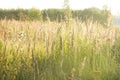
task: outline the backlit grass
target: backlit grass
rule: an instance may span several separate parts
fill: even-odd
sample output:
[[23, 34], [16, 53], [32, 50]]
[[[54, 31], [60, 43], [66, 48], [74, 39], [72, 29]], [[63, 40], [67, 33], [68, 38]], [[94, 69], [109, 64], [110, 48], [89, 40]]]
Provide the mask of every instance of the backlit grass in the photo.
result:
[[89, 22], [89, 26], [86, 26], [85, 23], [81, 23], [80, 21], [74, 21], [74, 20], [70, 22], [69, 27], [66, 26], [68, 25], [64, 22], [59, 23], [55, 22], [50, 22], [28, 21], [15, 21], [13, 20], [9, 21], [5, 20], [1, 20], [0, 23], [0, 80], [120, 80], [119, 74], [120, 68], [120, 35], [120, 29], [118, 28], [113, 27], [105, 28], [98, 24]]

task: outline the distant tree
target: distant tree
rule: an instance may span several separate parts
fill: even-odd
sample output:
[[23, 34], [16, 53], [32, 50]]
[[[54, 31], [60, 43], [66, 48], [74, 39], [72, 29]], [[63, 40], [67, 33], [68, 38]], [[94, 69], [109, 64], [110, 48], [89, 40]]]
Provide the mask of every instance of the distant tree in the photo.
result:
[[95, 7], [91, 8], [85, 9], [80, 12], [80, 16], [79, 17], [81, 20], [82, 21], [87, 23], [88, 20], [92, 20], [91, 21], [99, 23], [104, 26], [110, 26], [112, 22], [112, 16], [110, 11], [106, 9], [101, 10], [97, 8], [93, 8]]
[[64, 5], [63, 6], [64, 10], [65, 18], [70, 19], [72, 17], [71, 8], [70, 10], [69, 0], [64, 0]]
[[72, 18], [75, 18], [80, 19], [82, 10], [73, 10], [72, 13]]
[[61, 22], [59, 21], [63, 20], [64, 13], [63, 9], [49, 9], [45, 10], [42, 10], [43, 21], [46, 21], [48, 17], [50, 20], [51, 21], [56, 21]]
[[48, 14], [46, 9], [44, 10], [42, 10], [42, 20], [45, 21], [47, 20]]
[[107, 6], [103, 6], [103, 10], [101, 10], [97, 8], [89, 8], [82, 10], [72, 10], [70, 9], [69, 0], [64, 0], [64, 4], [63, 9], [52, 9], [42, 10], [42, 11], [38, 9], [33, 8], [29, 9], [0, 9], [0, 19], [8, 19], [23, 20], [40, 20], [47, 21], [49, 17], [50, 22], [51, 21], [63, 21], [63, 19], [66, 23], [68, 27], [69, 25], [71, 17], [72, 18], [76, 19], [75, 18], [79, 19], [83, 22], [86, 22], [86, 24], [88, 20], [92, 21], [93, 22], [97, 22], [103, 25], [103, 26], [107, 26], [107, 27], [111, 25], [112, 23], [112, 15], [110, 11], [111, 10], [108, 10]]
[[111, 12], [105, 4], [103, 7], [102, 13], [104, 17], [103, 19], [104, 21], [104, 25], [108, 27], [112, 25], [112, 16]]
[[42, 19], [42, 15], [40, 10], [38, 9], [32, 8], [28, 10], [28, 14], [27, 14], [31, 21], [32, 20], [41, 20]]
[[65, 17], [64, 17], [68, 25], [66, 26], [69, 26], [70, 20], [72, 16], [72, 10], [70, 9], [69, 0], [64, 0], [64, 4], [63, 8], [64, 6], [64, 11]]

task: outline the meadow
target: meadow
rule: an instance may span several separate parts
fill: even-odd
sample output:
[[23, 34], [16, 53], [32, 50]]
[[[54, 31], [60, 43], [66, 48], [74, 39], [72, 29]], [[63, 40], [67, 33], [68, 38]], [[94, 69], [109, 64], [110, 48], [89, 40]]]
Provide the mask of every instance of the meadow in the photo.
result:
[[97, 23], [92, 23], [92, 21], [88, 21], [87, 24], [78, 20], [71, 20], [69, 24], [65, 21], [61, 22], [53, 22], [47, 21], [49, 22], [31, 21], [27, 21], [5, 20], [0, 20], [0, 80], [120, 80], [120, 28], [111, 26], [112, 27], [104, 27], [101, 25]]

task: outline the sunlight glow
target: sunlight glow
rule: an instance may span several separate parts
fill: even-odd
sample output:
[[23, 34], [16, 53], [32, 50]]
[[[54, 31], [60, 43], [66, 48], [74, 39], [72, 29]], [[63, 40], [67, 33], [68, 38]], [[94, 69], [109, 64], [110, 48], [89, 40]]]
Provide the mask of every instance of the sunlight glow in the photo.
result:
[[[41, 9], [54, 8], [63, 8], [63, 4], [64, 0], [0, 0], [0, 8], [8, 8], [6, 9], [13, 8], [31, 8], [33, 7]], [[120, 0], [114, 0], [116, 1], [110, 0], [70, 0], [70, 7], [73, 9], [82, 9], [92, 7], [96, 7], [100, 9], [102, 9], [104, 5], [107, 5], [108, 6], [108, 10], [109, 8], [114, 15], [116, 14], [119, 14], [120, 10], [119, 6], [120, 4]]]

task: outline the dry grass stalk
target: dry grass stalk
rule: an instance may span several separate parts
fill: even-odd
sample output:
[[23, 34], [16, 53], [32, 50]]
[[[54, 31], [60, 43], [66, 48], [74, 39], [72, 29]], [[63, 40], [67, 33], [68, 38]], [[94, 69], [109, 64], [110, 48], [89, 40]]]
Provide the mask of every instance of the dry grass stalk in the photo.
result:
[[55, 39], [52, 40], [51, 49], [51, 53], [55, 52], [54, 51], [55, 41]]
[[3, 75], [2, 80], [5, 80], [6, 75], [3, 73]]
[[30, 51], [30, 46], [31, 46], [29, 42], [28, 44], [27, 51], [27, 55], [26, 53], [27, 57], [29, 57]]
[[49, 54], [49, 37], [47, 32], [46, 33], [45, 42], [46, 52], [48, 56]]
[[62, 45], [63, 46], [62, 40], [62, 36], [60, 34], [60, 49], [61, 55], [63, 55], [62, 51], [63, 49]]
[[71, 45], [73, 49], [74, 46], [74, 27], [71, 34]]
[[83, 70], [86, 62], [86, 57], [84, 57], [83, 62], [81, 64], [81, 72]]
[[[35, 68], [35, 58], [34, 54], [35, 48], [35, 42], [33, 45], [32, 54], [32, 58], [33, 68]], [[34, 78], [33, 79], [35, 80], [36, 79], [35, 72], [34, 70], [33, 72], [33, 76]]]
[[3, 53], [3, 57], [7, 56], [6, 55], [7, 47], [7, 42], [4, 42], [4, 46]]

